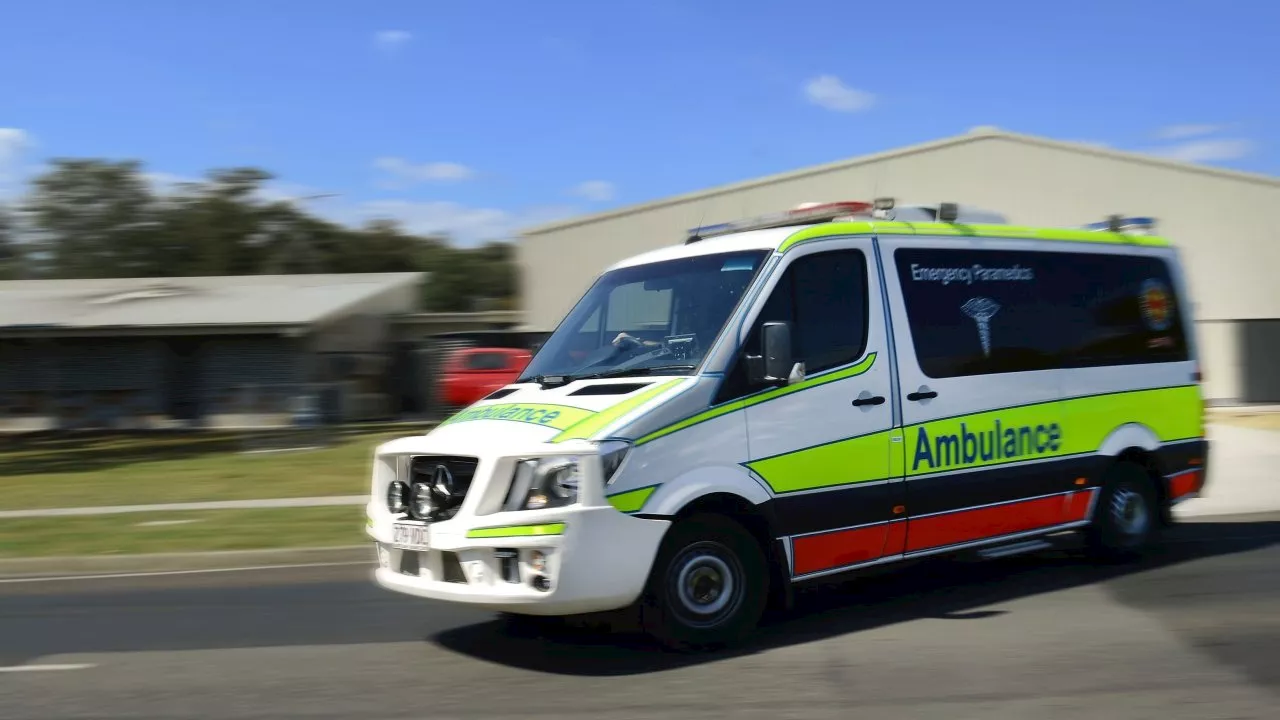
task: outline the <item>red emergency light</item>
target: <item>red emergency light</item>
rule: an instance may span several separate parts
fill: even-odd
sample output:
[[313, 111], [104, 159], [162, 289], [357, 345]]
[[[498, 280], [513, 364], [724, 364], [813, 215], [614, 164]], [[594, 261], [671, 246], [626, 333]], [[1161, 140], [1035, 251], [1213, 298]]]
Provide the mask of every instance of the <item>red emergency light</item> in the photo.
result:
[[854, 201], [847, 202], [805, 203], [790, 210], [740, 221], [696, 228], [690, 231], [686, 244], [714, 236], [745, 231], [833, 221], [840, 218], [862, 215], [869, 215], [875, 206], [871, 203]]

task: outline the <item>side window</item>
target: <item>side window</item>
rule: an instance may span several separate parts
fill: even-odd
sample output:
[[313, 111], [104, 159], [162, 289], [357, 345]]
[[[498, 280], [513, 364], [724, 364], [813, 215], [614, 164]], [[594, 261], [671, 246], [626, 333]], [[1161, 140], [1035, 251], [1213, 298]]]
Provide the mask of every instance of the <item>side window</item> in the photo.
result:
[[793, 354], [796, 361], [805, 363], [806, 374], [811, 375], [856, 361], [866, 350], [868, 323], [867, 265], [865, 255], [858, 250], [842, 250], [809, 255], [792, 262], [779, 280], [754, 323], [736, 363], [717, 400], [723, 401], [759, 390], [747, 382], [743, 355], [760, 353], [761, 326], [766, 322], [787, 321], [792, 323]]
[[1063, 366], [1082, 367], [1184, 361], [1189, 358], [1184, 331], [1184, 321], [1167, 264], [1160, 258], [1098, 254], [1080, 254], [1062, 267], [1062, 275], [1071, 289], [1071, 300], [1080, 317], [1077, 333], [1073, 335], [1071, 345], [1064, 349]]
[[916, 352], [922, 371], [931, 378], [942, 378], [1078, 367], [1185, 360], [1186, 350], [1167, 267], [1156, 258], [1083, 253], [908, 249], [900, 249], [894, 252]]
[[1056, 365], [1065, 326], [1073, 322], [1066, 308], [1049, 300], [1047, 290], [1053, 285], [1043, 253], [929, 249], [898, 249], [895, 255], [915, 349], [922, 371], [931, 378], [940, 378], [1049, 369]]
[[805, 363], [807, 375], [856, 361], [865, 351], [867, 331], [867, 289], [865, 256], [859, 251], [836, 251], [807, 256], [793, 263], [790, 268], [795, 358]]

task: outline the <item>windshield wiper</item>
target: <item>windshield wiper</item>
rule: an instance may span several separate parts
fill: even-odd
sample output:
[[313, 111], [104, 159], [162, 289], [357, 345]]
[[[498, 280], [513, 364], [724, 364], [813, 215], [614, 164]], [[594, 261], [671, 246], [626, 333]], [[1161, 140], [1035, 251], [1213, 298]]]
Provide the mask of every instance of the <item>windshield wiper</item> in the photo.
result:
[[659, 374], [665, 372], [690, 372], [696, 369], [696, 364], [671, 364], [656, 366], [644, 366], [628, 368], [624, 368], [572, 377], [573, 380], [597, 379], [644, 375]]
[[581, 380], [600, 379], [657, 374], [664, 372], [690, 372], [696, 369], [696, 364], [671, 364], [667, 365], [624, 368], [580, 375], [560, 374], [537, 375], [525, 378], [520, 378], [515, 382], [520, 383], [534, 382], [545, 388], [560, 387]]

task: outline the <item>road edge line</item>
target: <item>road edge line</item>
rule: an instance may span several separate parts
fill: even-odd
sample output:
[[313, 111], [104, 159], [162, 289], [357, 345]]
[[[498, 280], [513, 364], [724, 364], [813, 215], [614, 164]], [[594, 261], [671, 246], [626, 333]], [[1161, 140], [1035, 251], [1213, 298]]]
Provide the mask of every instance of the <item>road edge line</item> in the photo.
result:
[[0, 559], [0, 580], [101, 576], [126, 574], [226, 570], [249, 568], [257, 569], [279, 566], [321, 565], [375, 563], [371, 545], [350, 545], [307, 548], [292, 548], [180, 553], [163, 553], [109, 556], [62, 556]]

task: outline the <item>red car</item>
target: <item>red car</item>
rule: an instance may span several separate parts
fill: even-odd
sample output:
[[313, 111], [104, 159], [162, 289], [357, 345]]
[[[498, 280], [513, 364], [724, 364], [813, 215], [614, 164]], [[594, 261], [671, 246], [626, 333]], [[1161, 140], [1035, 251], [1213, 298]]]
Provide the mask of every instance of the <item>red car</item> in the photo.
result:
[[509, 348], [467, 348], [455, 352], [445, 365], [442, 381], [442, 387], [445, 403], [454, 406], [467, 406], [481, 399], [493, 391], [515, 381], [531, 359], [531, 351]]

